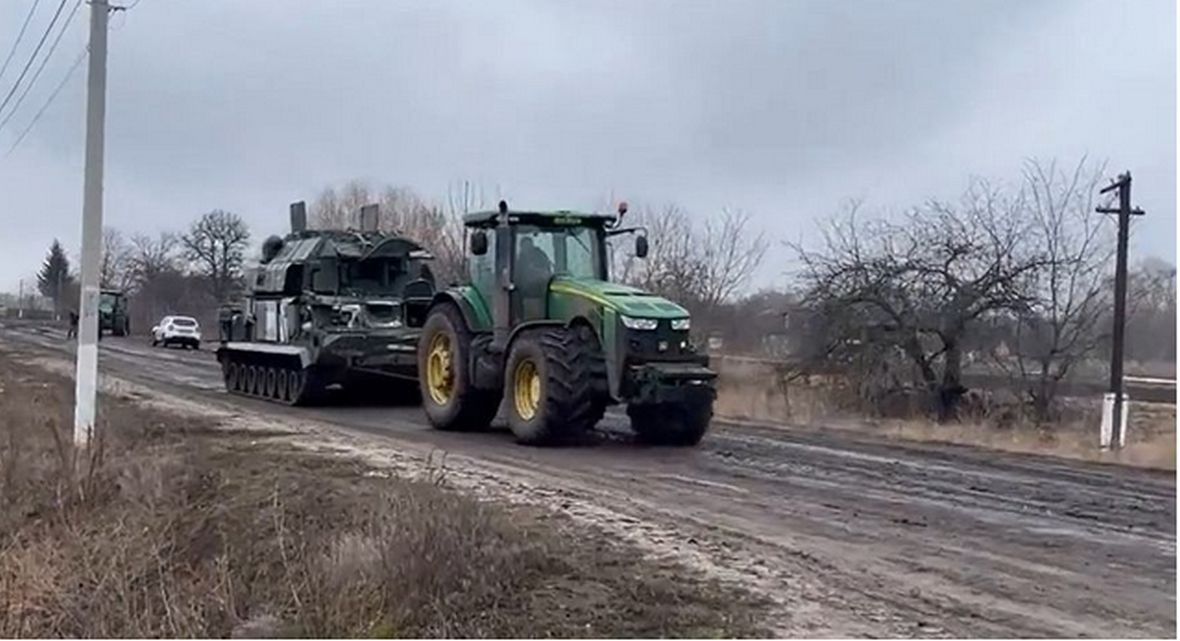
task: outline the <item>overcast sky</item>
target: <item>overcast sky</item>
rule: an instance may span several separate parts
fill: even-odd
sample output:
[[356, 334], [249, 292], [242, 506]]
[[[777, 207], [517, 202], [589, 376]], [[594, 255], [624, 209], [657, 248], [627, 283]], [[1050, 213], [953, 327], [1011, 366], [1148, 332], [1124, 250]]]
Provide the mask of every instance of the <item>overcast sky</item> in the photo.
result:
[[[865, 198], [869, 206], [896, 210], [931, 197], [955, 197], [972, 174], [1014, 180], [1028, 156], [1075, 162], [1083, 153], [1134, 173], [1136, 203], [1149, 213], [1135, 231], [1133, 256], [1159, 255], [1174, 261], [1176, 249], [1176, 15], [1173, 1], [806, 1], [482, 2], [144, 0], [112, 19], [110, 39], [105, 222], [127, 232], [178, 229], [212, 207], [243, 214], [258, 238], [286, 230], [286, 204], [353, 177], [410, 186], [424, 195], [442, 197], [449, 184], [468, 179], [504, 196], [516, 207], [597, 208], [612, 194], [639, 203], [677, 202], [701, 217], [724, 206], [745, 209], [773, 240], [798, 238], [849, 197]], [[55, 235], [75, 254], [80, 237], [85, 65], [80, 67], [22, 144], [6, 159], [4, 155], [85, 44], [88, 10], [84, 4], [40, 80], [0, 137], [0, 291], [16, 289], [18, 278], [30, 278]], [[59, 1], [43, 0], [0, 88], [3, 97]], [[0, 0], [0, 56], [6, 55], [33, 0]], [[775, 248], [757, 284], [779, 282], [785, 254]]]

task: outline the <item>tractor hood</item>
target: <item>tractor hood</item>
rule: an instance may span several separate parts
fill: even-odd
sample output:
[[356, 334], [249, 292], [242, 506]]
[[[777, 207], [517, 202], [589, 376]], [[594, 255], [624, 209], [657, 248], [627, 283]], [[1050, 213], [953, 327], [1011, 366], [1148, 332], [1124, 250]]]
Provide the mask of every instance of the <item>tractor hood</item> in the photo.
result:
[[666, 299], [630, 286], [597, 280], [583, 279], [557, 278], [551, 284], [550, 288], [552, 292], [585, 298], [612, 309], [620, 314], [640, 318], [672, 319], [689, 317], [689, 313], [686, 309]]

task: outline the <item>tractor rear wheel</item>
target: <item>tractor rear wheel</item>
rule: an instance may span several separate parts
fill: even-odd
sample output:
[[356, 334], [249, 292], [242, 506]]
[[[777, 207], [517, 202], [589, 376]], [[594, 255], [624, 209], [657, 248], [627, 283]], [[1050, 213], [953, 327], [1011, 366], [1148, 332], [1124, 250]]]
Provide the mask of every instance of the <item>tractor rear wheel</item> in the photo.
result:
[[601, 404], [595, 397], [593, 381], [593, 365], [583, 339], [573, 327], [532, 331], [517, 338], [512, 347], [505, 372], [505, 393], [509, 425], [520, 444], [547, 445], [575, 441], [591, 428], [601, 416]]
[[470, 378], [470, 371], [472, 335], [458, 309], [453, 304], [443, 304], [432, 309], [423, 327], [418, 346], [418, 361], [419, 383], [423, 407], [432, 426], [437, 429], [452, 431], [473, 431], [487, 429], [498, 410], [498, 395], [488, 391], [475, 389]]
[[677, 404], [667, 403], [661, 404], [629, 405], [627, 411], [631, 425], [639, 441], [653, 445], [694, 446], [700, 442], [707, 431], [713, 414], [712, 399], [708, 398]]

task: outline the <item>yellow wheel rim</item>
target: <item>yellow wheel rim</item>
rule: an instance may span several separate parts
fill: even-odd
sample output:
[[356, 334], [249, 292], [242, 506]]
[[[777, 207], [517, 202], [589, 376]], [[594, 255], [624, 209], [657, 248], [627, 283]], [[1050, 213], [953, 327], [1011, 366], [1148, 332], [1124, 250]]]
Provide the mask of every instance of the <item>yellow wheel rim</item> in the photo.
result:
[[541, 398], [541, 380], [536, 365], [531, 361], [526, 359], [519, 362], [514, 370], [514, 406], [519, 417], [524, 420], [532, 420], [537, 413]]
[[432, 338], [427, 358], [426, 379], [429, 394], [433, 402], [439, 405], [445, 405], [450, 401], [454, 392], [454, 366], [453, 352], [450, 337], [440, 332]]

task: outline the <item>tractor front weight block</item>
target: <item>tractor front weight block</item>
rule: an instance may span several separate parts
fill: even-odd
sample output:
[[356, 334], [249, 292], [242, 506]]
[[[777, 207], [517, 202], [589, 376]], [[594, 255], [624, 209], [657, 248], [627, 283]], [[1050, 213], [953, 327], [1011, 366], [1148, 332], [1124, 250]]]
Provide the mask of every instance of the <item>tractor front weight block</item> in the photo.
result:
[[648, 363], [630, 368], [631, 388], [633, 393], [627, 402], [638, 404], [680, 404], [714, 400], [716, 393], [714, 384], [717, 374], [709, 368], [694, 364], [684, 363]]

